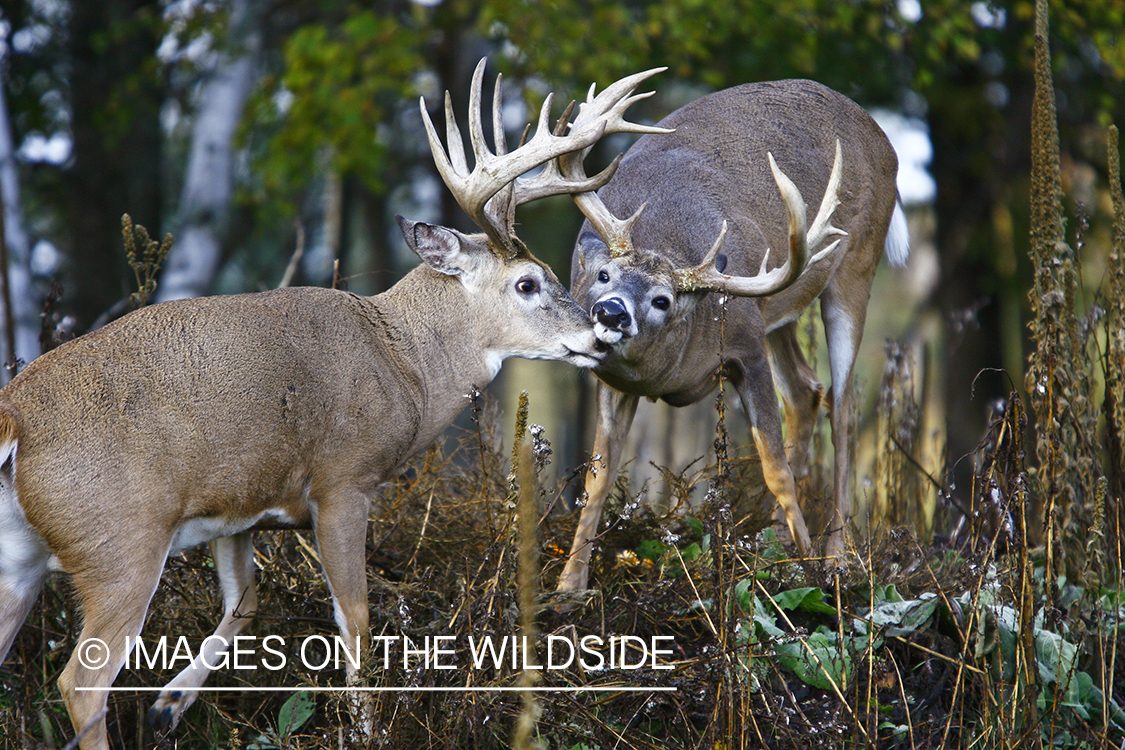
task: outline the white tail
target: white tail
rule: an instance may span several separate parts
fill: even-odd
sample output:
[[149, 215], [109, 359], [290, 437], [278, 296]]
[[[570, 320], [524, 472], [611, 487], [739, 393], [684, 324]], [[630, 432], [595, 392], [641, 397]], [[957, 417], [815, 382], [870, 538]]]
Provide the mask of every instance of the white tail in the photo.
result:
[[[484, 143], [479, 114], [483, 60], [472, 87], [471, 144], [478, 163], [470, 173], [450, 111], [447, 155], [426, 115], [435, 159], [448, 185], [485, 234], [465, 235], [450, 229], [399, 219], [406, 241], [424, 262], [384, 295], [366, 298], [339, 291], [309, 288], [171, 302], [145, 308], [38, 358], [0, 392], [0, 660], [4, 657], [34, 601], [52, 556], [72, 577], [85, 614], [79, 645], [58, 681], [76, 731], [93, 724], [80, 741], [84, 750], [106, 749], [105, 693], [79, 688], [109, 688], [126, 658], [126, 639], [137, 637], [167, 556], [185, 547], [210, 541], [226, 609], [207, 651], [166, 686], [153, 707], [152, 718], [172, 726], [195, 699], [212, 665], [257, 608], [250, 532], [257, 527], [313, 527], [343, 641], [365, 647], [369, 638], [364, 546], [371, 496], [407, 459], [432, 441], [463, 409], [465, 394], [493, 379], [504, 357], [559, 359], [590, 368], [604, 356], [590, 321], [550, 270], [532, 256], [511, 230], [513, 207], [532, 198], [602, 186], [612, 173], [570, 182], [554, 171], [524, 183], [519, 175], [568, 151], [585, 149], [603, 134], [600, 125], [557, 138], [547, 131], [545, 107], [538, 134], [526, 145], [508, 154], [497, 123], [495, 154]], [[106, 645], [105, 664], [92, 666], [83, 647], [97, 639]], [[499, 80], [493, 111], [500, 112]]]
[[[660, 398], [675, 406], [695, 403], [713, 390], [720, 368], [738, 391], [762, 462], [766, 483], [781, 507], [800, 553], [809, 554], [810, 538], [797, 500], [795, 478], [807, 473], [808, 445], [823, 389], [798, 347], [794, 321], [820, 296], [831, 367], [836, 511], [826, 548], [827, 556], [840, 555], [850, 505], [849, 480], [853, 414], [852, 365], [860, 342], [873, 275], [885, 244], [891, 263], [904, 265], [910, 248], [895, 185], [897, 158], [884, 133], [856, 103], [811, 81], [782, 81], [736, 87], [700, 98], [658, 123], [667, 135], [645, 135], [625, 154], [613, 179], [600, 192], [574, 196], [588, 220], [577, 241], [572, 268], [572, 293], [595, 320], [599, 337], [614, 348], [598, 367], [598, 416], [593, 453], [603, 458], [586, 476], [587, 501], [559, 587], [567, 591], [587, 586], [588, 563], [606, 496], [614, 483], [639, 397]], [[569, 179], [582, 178], [581, 160], [567, 155], [558, 160]], [[807, 225], [805, 200], [822, 199], [815, 219]], [[719, 295], [729, 298], [722, 335], [719, 324]], [[785, 442], [775, 387], [785, 401]], [[768, 250], [788, 248], [780, 263]]]

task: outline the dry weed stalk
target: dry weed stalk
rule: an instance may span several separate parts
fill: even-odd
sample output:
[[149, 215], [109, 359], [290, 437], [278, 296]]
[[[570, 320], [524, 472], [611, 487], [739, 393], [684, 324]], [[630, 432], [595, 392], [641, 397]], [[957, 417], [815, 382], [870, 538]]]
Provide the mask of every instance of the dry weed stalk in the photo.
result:
[[[171, 248], [174, 237], [168, 232], [159, 244], [150, 237], [145, 227], [140, 225], [134, 225], [129, 214], [123, 214], [121, 221], [124, 246], [128, 262], [135, 274], [138, 291], [130, 295], [130, 302], [136, 309], [145, 306], [158, 285], [156, 280], [162, 264]], [[137, 247], [138, 243], [141, 249], [139, 253]]]
[[1032, 353], [1024, 382], [1035, 417], [1038, 469], [1033, 481], [1037, 494], [1045, 503], [1045, 538], [1050, 602], [1057, 600], [1055, 581], [1064, 572], [1074, 581], [1084, 568], [1084, 536], [1092, 521], [1093, 500], [1100, 467], [1092, 441], [1097, 424], [1088, 333], [1080, 333], [1077, 313], [1078, 257], [1065, 238], [1059, 154], [1059, 141], [1050, 58], [1046, 0], [1036, 0], [1035, 87], [1032, 120], [1031, 257], [1036, 270], [1030, 300], [1034, 317], [1029, 326], [1037, 349]]
[[909, 527], [917, 533], [925, 532], [926, 522], [914, 455], [921, 427], [920, 409], [915, 396], [915, 380], [912, 364], [912, 351], [908, 344], [887, 340], [884, 349], [887, 359], [879, 390], [878, 413], [878, 447], [875, 462], [877, 508], [873, 514], [873, 523], [880, 523], [886, 527]]
[[[1121, 540], [1121, 499], [1125, 497], [1125, 195], [1122, 190], [1118, 142], [1120, 136], [1116, 126], [1110, 126], [1107, 136], [1109, 183], [1114, 215], [1112, 234], [1113, 249], [1110, 257], [1105, 321], [1106, 343], [1103, 357], [1105, 380], [1105, 396], [1103, 407], [1106, 428], [1109, 477], [1107, 517], [1111, 520], [1110, 538]], [[1113, 555], [1119, 567], [1121, 559], [1121, 549], [1106, 550]]]
[[[539, 568], [538, 561], [537, 524], [538, 514], [536, 470], [531, 446], [521, 434], [518, 438], [518, 465], [513, 467], [513, 472], [519, 479], [517, 508], [519, 556], [518, 579], [520, 618], [520, 632], [524, 665], [536, 663], [535, 646], [537, 639], [535, 621]], [[542, 711], [533, 691], [524, 691], [522, 695], [522, 710], [517, 720], [513, 740], [514, 750], [539, 750], [543, 746], [532, 738]], [[520, 687], [530, 688], [539, 682], [540, 672], [524, 667], [519, 682]], [[521, 407], [527, 403], [526, 391], [521, 394]]]

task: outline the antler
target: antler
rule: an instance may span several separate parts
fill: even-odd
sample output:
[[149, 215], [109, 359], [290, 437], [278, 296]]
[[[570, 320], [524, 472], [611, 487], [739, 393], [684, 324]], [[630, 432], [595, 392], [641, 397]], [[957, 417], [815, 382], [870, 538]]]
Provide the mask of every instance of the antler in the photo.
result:
[[[560, 173], [557, 168], [547, 168], [533, 178], [517, 179], [523, 174], [568, 153], [588, 150], [607, 130], [607, 124], [597, 119], [574, 128], [565, 136], [553, 134], [549, 126], [550, 110], [554, 95], [548, 95], [542, 107], [534, 136], [508, 154], [502, 123], [502, 76], [498, 76], [493, 99], [493, 118], [495, 153], [486, 145], [481, 118], [481, 89], [486, 60], [482, 58], [474, 72], [470, 93], [469, 114], [469, 135], [475, 162], [472, 171], [468, 169], [461, 133], [454, 114], [449, 93], [445, 96], [445, 112], [449, 153], [444, 150], [422, 99], [420, 106], [432, 153], [439, 172], [460, 206], [488, 236], [497, 250], [510, 254], [515, 252], [513, 225], [515, 206], [546, 196], [595, 190], [605, 184], [613, 174], [612, 168], [590, 178], [583, 175], [573, 179]], [[602, 104], [618, 116], [638, 97], [624, 100], [636, 84], [622, 86], [633, 79], [642, 80], [660, 69], [628, 77], [606, 90], [616, 90], [616, 99]]]
[[846, 232], [830, 224], [831, 217], [839, 202], [838, 194], [842, 171], [841, 146], [837, 139], [833, 167], [820, 208], [811, 228], [806, 231], [806, 208], [799, 191], [793, 183], [778, 167], [772, 155], [768, 154], [771, 169], [787, 211], [789, 222], [789, 255], [784, 264], [768, 271], [769, 249], [763, 257], [759, 273], [750, 277], [729, 276], [718, 271], [715, 262], [726, 237], [727, 225], [724, 220], [719, 236], [700, 264], [695, 267], [673, 271], [677, 291], [716, 291], [736, 296], [766, 296], [780, 291], [794, 282], [807, 266], [828, 256], [841, 241], [837, 239], [808, 259], [809, 248], [814, 248], [832, 236], [846, 236]]
[[[604, 127], [604, 134], [621, 133], [670, 133], [674, 130], [628, 122], [624, 118], [624, 112], [631, 104], [654, 94], [650, 92], [632, 95], [636, 87], [646, 79], [667, 69], [662, 67], [635, 74], [612, 84], [595, 97], [596, 84], [591, 84], [586, 101], [580, 105], [578, 115], [571, 126], [571, 133], [592, 127]], [[622, 220], [616, 218], [592, 190], [573, 194], [576, 204], [607, 244], [611, 255], [615, 257], [631, 252], [631, 230], [647, 204], [642, 204], [628, 219]], [[586, 180], [583, 161], [589, 150], [587, 146], [584, 150], [569, 153], [559, 158], [556, 164], [549, 164], [544, 170], [558, 170], [567, 180]], [[620, 154], [606, 169], [591, 179], [609, 181], [621, 160]]]

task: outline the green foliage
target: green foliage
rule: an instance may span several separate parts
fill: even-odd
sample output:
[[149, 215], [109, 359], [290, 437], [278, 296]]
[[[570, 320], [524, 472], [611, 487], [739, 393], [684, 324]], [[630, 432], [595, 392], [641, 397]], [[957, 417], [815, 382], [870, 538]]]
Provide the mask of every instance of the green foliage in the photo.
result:
[[[798, 679], [812, 687], [823, 690], [844, 690], [857, 676], [857, 666], [863, 659], [881, 659], [889, 640], [921, 642], [948, 622], [957, 622], [965, 641], [974, 646], [967, 655], [990, 674], [997, 687], [1010, 691], [1022, 658], [1019, 610], [1002, 602], [991, 587], [949, 598], [930, 592], [905, 600], [894, 585], [877, 586], [869, 591], [874, 605], [849, 618], [846, 630], [832, 630], [831, 621], [818, 621], [816, 615], [836, 616], [836, 608], [826, 603], [823, 591], [810, 586], [756, 596], [751, 579], [743, 579], [734, 586], [734, 598], [753, 626], [743, 630], [742, 644], [751, 649], [751, 659], [773, 658]], [[1111, 732], [1119, 736], [1125, 731], [1125, 712], [1114, 698], [1107, 696], [1081, 664], [1092, 655], [1082, 645], [1045, 626], [1045, 609], [1035, 614], [1032, 658], [1042, 686], [1037, 695], [1038, 708], [1054, 714], [1051, 723], [1042, 727], [1044, 739], [1079, 725], [1097, 725], [1107, 716]], [[1104, 595], [1094, 607], [1121, 623], [1120, 594], [1115, 592]], [[815, 616], [796, 631], [787, 612], [800, 612]]]
[[[283, 43], [283, 71], [268, 77], [250, 110], [256, 128], [264, 126], [268, 136], [257, 148], [256, 170], [262, 200], [295, 199], [307, 186], [310, 177], [324, 172], [353, 176], [374, 193], [384, 190], [387, 156], [384, 130], [402, 102], [413, 98], [413, 76], [423, 65], [420, 31], [407, 19], [365, 8], [351, 13], [338, 22], [311, 22], [295, 30]], [[244, 137], [253, 142], [253, 134], [247, 130]]]
[[290, 746], [290, 739], [294, 733], [307, 723], [314, 715], [316, 706], [315, 697], [310, 691], [297, 691], [285, 701], [278, 712], [276, 733], [269, 733], [261, 735], [247, 746], [247, 750], [279, 750]]
[[590, 80], [606, 81], [648, 66], [669, 65], [671, 75], [717, 88], [746, 81], [799, 76], [824, 76], [826, 59], [838, 53], [837, 65], [857, 73], [861, 55], [866, 74], [853, 78], [870, 79], [873, 67], [886, 73], [887, 50], [903, 49], [903, 28], [893, 4], [868, 0], [855, 3], [831, 3], [803, 0], [766, 4], [743, 0], [708, 2], [672, 0], [614, 3], [565, 0], [537, 3], [535, 13], [528, 13], [523, 0], [496, 0], [487, 4], [482, 14], [495, 35], [511, 40], [521, 52], [517, 65], [521, 73], [535, 72], [581, 84]]
[[[987, 53], [1003, 55], [1003, 68], [1027, 70], [1031, 42], [1018, 30], [1032, 18], [1033, 4], [1024, 0], [978, 4], [949, 0], [928, 1], [921, 5], [921, 19], [903, 19], [897, 3], [875, 0], [840, 3], [821, 0], [787, 0], [770, 4], [746, 0], [626, 2], [615, 3], [562, 0], [535, 3], [531, 13], [525, 0], [494, 0], [483, 4], [481, 28], [516, 45], [521, 55], [513, 63], [522, 74], [536, 73], [582, 85], [591, 80], [606, 81], [648, 66], [669, 65], [669, 75], [718, 88], [752, 80], [810, 76], [871, 103], [897, 99], [903, 88], [913, 88], [927, 97], [964, 86], [957, 76], [967, 65], [977, 65]], [[1066, 62], [1073, 70], [1082, 64], [1072, 53], [1080, 42], [1090, 41], [1099, 50], [1101, 69], [1118, 79], [1125, 75], [1125, 56], [1112, 31], [1121, 28], [1121, 7], [1110, 0], [1062, 3], [1051, 4], [1058, 16], [1059, 36], [1067, 41]], [[981, 22], [981, 9], [1005, 20], [992, 25]]]

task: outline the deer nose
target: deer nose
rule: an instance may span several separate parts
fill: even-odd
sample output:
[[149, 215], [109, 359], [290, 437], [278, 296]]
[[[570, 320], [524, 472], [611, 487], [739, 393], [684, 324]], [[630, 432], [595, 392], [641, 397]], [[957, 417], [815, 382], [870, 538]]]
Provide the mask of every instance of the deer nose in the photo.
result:
[[622, 301], [616, 297], [596, 302], [591, 311], [596, 320], [607, 328], [620, 329], [629, 325], [630, 321], [630, 316]]

